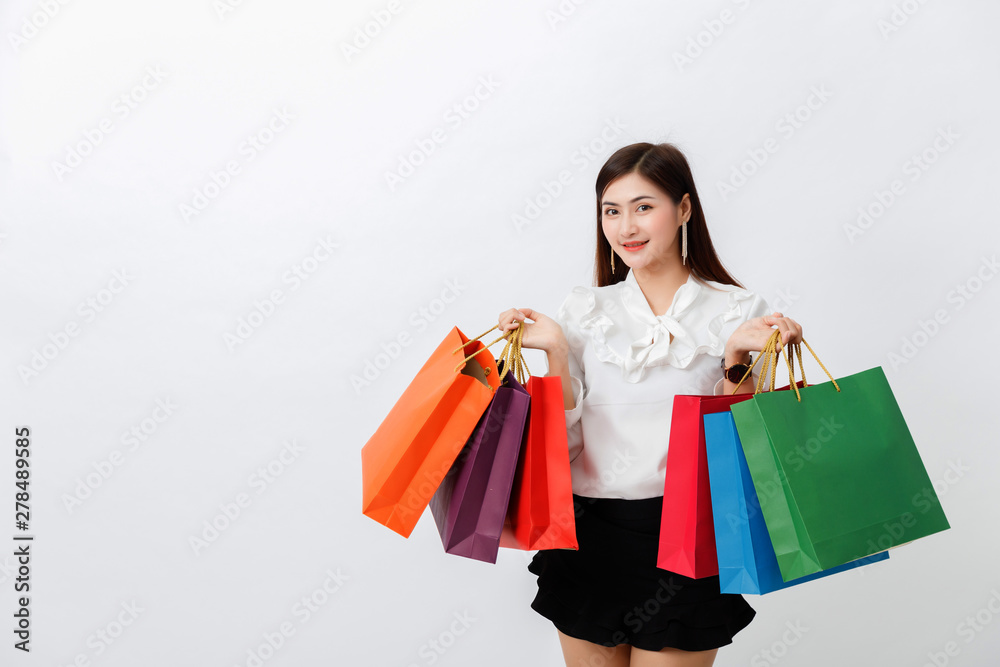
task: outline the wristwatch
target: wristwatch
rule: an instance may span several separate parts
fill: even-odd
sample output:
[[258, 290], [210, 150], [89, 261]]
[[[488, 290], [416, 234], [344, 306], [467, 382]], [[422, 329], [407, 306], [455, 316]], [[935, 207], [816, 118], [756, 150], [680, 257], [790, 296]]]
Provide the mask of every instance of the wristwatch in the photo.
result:
[[727, 367], [725, 365], [725, 356], [720, 361], [720, 367], [723, 368], [724, 373], [724, 377], [734, 383], [738, 383], [745, 376], [753, 363], [752, 354], [748, 363], [737, 363]]

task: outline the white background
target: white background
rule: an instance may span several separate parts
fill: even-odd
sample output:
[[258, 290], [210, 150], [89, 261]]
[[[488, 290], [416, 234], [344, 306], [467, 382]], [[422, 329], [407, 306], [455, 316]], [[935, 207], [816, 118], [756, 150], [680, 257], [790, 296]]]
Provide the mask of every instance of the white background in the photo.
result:
[[[894, 550], [886, 563], [748, 600], [759, 615], [719, 656], [716, 665], [926, 665], [990, 665], [1000, 650], [996, 409], [997, 254], [997, 4], [988, 2], [568, 2], [405, 2], [295, 2], [247, 1], [224, 10], [210, 0], [150, 3], [98, 0], [62, 4], [13, 0], [0, 6], [0, 274], [3, 326], [0, 560], [0, 664], [243, 665], [284, 622], [294, 630], [265, 665], [562, 665], [555, 628], [528, 607], [537, 587], [525, 553], [503, 549], [496, 565], [444, 554], [429, 510], [408, 541], [361, 514], [360, 449], [452, 325], [475, 337], [509, 307], [529, 307], [551, 315], [573, 286], [592, 284], [596, 172], [613, 150], [636, 141], [674, 141], [690, 159], [717, 251], [735, 277], [802, 324], [806, 338], [836, 376], [883, 366], [953, 528]], [[32, 653], [13, 651], [14, 427], [32, 428]], [[190, 541], [241, 494], [251, 501], [225, 529], [196, 549]], [[412, 154], [421, 164], [394, 186], [386, 180]], [[314, 593], [323, 602], [306, 618], [295, 605]], [[545, 189], [565, 169], [568, 183], [553, 199]], [[460, 124], [446, 121], [455, 104], [468, 108]], [[854, 229], [861, 207], [882, 213]], [[280, 473], [261, 484], [256, 471], [269, 465]], [[543, 373], [544, 359], [530, 350], [528, 365]], [[108, 645], [95, 639], [103, 628], [119, 635]], [[232, 161], [240, 169], [227, 180], [218, 174]], [[134, 427], [144, 439], [122, 439]]]

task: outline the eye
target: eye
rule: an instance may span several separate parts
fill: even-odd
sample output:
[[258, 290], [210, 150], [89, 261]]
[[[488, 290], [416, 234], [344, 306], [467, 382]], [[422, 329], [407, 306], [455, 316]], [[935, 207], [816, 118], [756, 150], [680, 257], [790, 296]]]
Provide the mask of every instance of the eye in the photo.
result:
[[642, 204], [637, 208], [640, 210], [644, 207], [651, 208], [651, 206], [647, 204]]
[[612, 215], [615, 213], [617, 213], [617, 209], [610, 208], [605, 210], [605, 215]]

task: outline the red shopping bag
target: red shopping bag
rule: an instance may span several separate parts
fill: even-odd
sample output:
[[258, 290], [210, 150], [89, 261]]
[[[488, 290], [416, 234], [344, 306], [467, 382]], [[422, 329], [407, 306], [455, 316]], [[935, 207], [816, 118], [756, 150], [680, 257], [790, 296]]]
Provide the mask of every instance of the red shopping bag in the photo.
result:
[[718, 575], [718, 566], [703, 418], [705, 414], [729, 411], [731, 405], [751, 398], [752, 394], [741, 394], [716, 396], [696, 395], [677, 395], [674, 400], [665, 474], [665, 481], [659, 540], [657, 567], [692, 578], [700, 578]]
[[[500, 543], [501, 547], [523, 550], [553, 549], [557, 548], [578, 549], [562, 382], [561, 377], [531, 376], [523, 384], [530, 397], [527, 433], [516, 467], [512, 491]], [[510, 353], [514, 364], [522, 364], [519, 336], [515, 336]]]

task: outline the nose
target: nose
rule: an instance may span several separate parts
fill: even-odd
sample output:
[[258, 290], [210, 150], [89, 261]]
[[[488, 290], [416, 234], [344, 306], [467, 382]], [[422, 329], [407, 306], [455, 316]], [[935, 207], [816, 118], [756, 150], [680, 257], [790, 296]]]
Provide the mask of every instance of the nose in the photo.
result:
[[638, 227], [634, 218], [630, 211], [625, 211], [620, 217], [620, 226], [619, 233], [622, 240], [628, 239], [636, 233]]

